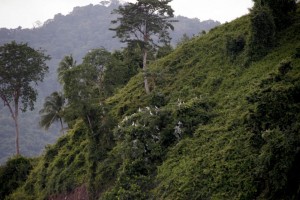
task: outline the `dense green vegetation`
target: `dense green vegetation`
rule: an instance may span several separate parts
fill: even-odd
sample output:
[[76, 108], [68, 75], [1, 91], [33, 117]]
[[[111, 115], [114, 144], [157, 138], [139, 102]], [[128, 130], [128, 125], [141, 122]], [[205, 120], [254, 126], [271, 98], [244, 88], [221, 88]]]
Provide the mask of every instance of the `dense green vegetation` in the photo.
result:
[[[58, 14], [44, 23], [42, 26], [38, 26], [31, 29], [21, 29], [23, 28], [12, 29], [0, 28], [0, 45], [14, 41], [25, 43], [34, 48], [42, 48], [51, 56], [51, 60], [47, 63], [49, 67], [49, 72], [42, 83], [37, 88], [38, 92], [38, 96], [34, 111], [25, 113], [20, 113], [20, 129], [22, 133], [20, 137], [20, 144], [21, 154], [27, 156], [36, 156], [41, 154], [46, 144], [53, 144], [60, 135], [61, 126], [60, 122], [55, 123], [45, 132], [39, 125], [39, 112], [43, 105], [45, 97], [56, 91], [60, 90], [60, 86], [57, 80], [57, 75], [56, 71], [61, 60], [67, 55], [72, 55], [75, 61], [80, 63], [85, 55], [90, 50], [100, 48], [104, 48], [110, 51], [120, 49], [123, 45], [114, 37], [114, 32], [109, 30], [112, 26], [110, 22], [117, 17], [111, 14], [112, 10], [117, 8], [120, 4], [117, 0], [107, 7], [101, 4], [74, 8], [72, 12], [67, 15]], [[177, 32], [170, 33], [172, 39], [171, 43], [174, 47], [180, 41], [183, 34], [187, 34], [190, 37], [197, 35], [202, 31], [207, 31], [221, 23], [211, 20], [201, 21], [198, 19], [192, 19], [181, 16], [176, 16], [177, 23], [173, 24]], [[14, 144], [14, 125], [8, 110], [3, 107], [0, 103], [0, 133], [1, 137], [0, 146], [0, 163], [3, 164], [11, 156], [15, 153]], [[164, 51], [160, 51], [160, 56], [164, 55]], [[132, 57], [130, 51], [126, 57]]]
[[[110, 95], [104, 96], [100, 93], [96, 100], [91, 87], [70, 90], [70, 94], [82, 90], [92, 97], [86, 101], [88, 108], [79, 110], [76, 118], [72, 117], [70, 129], [56, 144], [49, 146], [37, 161], [25, 182], [6, 199], [45, 199], [51, 195], [69, 192], [84, 184], [88, 189], [90, 199], [279, 199], [299, 199], [300, 195], [300, 154], [299, 150], [300, 140], [300, 94], [300, 60], [299, 56], [300, 40], [300, 7], [298, 3], [298, 10], [290, 17], [291, 24], [283, 29], [275, 29], [273, 45], [266, 49], [262, 48], [263, 54], [253, 58], [251, 53], [260, 36], [255, 34], [253, 19], [256, 15], [245, 16], [216, 28], [204, 35], [196, 37], [183, 43], [172, 52], [158, 60], [152, 59], [149, 66], [149, 82], [151, 93], [147, 95], [143, 88], [143, 72], [138, 72], [123, 88], [119, 85]], [[84, 62], [67, 71], [80, 70]], [[75, 105], [74, 112], [81, 108]]]
[[170, 30], [174, 30], [173, 22], [175, 22], [174, 17], [174, 11], [169, 4], [173, 0], [168, 0], [164, 1], [138, 1], [135, 3], [129, 3], [114, 10], [113, 13], [119, 15], [116, 20], [113, 20], [112, 23], [118, 26], [110, 29], [115, 31], [116, 35], [120, 40], [122, 42], [126, 42], [128, 46], [134, 45], [140, 47], [143, 56], [143, 62], [144, 84], [146, 93], [149, 95], [150, 91], [147, 73], [148, 73], [148, 55], [151, 50], [157, 48], [161, 44], [170, 45]]
[[31, 169], [33, 168], [32, 163], [34, 163], [34, 160], [30, 160], [24, 157], [20, 156], [16, 156], [16, 157], [11, 158], [7, 161], [5, 166], [0, 166], [0, 188], [1, 186], [0, 194], [0, 198], [3, 199], [12, 192], [23, 184], [26, 180]]
[[[114, 32], [109, 30], [112, 26], [110, 22], [117, 17], [111, 14], [112, 10], [117, 8], [121, 4], [116, 0], [111, 4], [107, 7], [101, 4], [95, 5], [91, 4], [83, 7], [76, 7], [68, 15], [56, 14], [53, 18], [48, 20], [41, 26], [37, 26], [31, 29], [21, 29], [23, 28], [12, 29], [0, 28], [0, 46], [15, 40], [18, 43], [28, 43], [29, 46], [36, 49], [41, 48], [45, 50], [51, 56], [51, 60], [47, 64], [49, 67], [49, 72], [42, 83], [37, 87], [38, 95], [34, 111], [24, 113], [20, 113], [20, 128], [24, 134], [20, 135], [20, 150], [22, 155], [29, 156], [36, 156], [41, 154], [46, 144], [53, 144], [60, 135], [61, 126], [60, 122], [55, 123], [46, 131], [42, 129], [39, 125], [40, 118], [39, 113], [43, 106], [45, 97], [56, 91], [60, 90], [60, 86], [57, 80], [57, 69], [61, 60], [67, 55], [72, 55], [75, 61], [80, 63], [87, 52], [93, 49], [104, 48], [110, 51], [125, 47], [114, 37]], [[174, 24], [176, 32], [170, 32], [172, 40], [171, 43], [174, 47], [179, 42], [183, 34], [187, 34], [190, 37], [197, 35], [202, 31], [207, 31], [221, 23], [212, 20], [192, 19], [181, 16], [174, 17], [178, 22]], [[15, 153], [14, 142], [14, 125], [8, 110], [4, 108], [3, 104], [0, 104], [0, 163], [2, 164], [11, 156]], [[125, 57], [132, 57], [130, 51]], [[159, 55], [164, 55], [162, 50]]]

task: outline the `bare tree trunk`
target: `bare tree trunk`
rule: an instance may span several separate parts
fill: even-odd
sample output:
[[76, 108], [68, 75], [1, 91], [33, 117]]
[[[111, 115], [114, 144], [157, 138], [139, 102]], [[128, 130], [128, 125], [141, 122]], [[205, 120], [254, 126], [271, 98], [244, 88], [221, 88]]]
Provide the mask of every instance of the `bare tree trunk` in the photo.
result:
[[[13, 118], [14, 118], [16, 131], [16, 155], [20, 155], [19, 142], [19, 125], [18, 121], [19, 107], [19, 103], [18, 98], [15, 97], [15, 110]], [[16, 96], [18, 96], [17, 94]]]
[[148, 80], [147, 75], [147, 53], [148, 55], [147, 49], [144, 49], [143, 56], [143, 65], [144, 81], [144, 85], [146, 93], [147, 94], [151, 93], [150, 92]]
[[19, 140], [19, 132], [18, 115], [18, 98], [15, 97], [14, 100], [15, 105], [14, 112], [9, 102], [6, 97], [1, 95], [1, 98], [4, 102], [4, 106], [7, 106], [10, 112], [15, 124], [16, 138], [15, 142], [16, 148], [16, 155], [20, 155]]
[[15, 140], [16, 144], [16, 155], [20, 155], [19, 140], [19, 127], [18, 120], [18, 116], [15, 116], [14, 118], [16, 133], [16, 142]]
[[63, 122], [62, 123], [62, 118], [60, 116], [59, 121], [60, 119], [61, 129], [62, 133], [64, 133]]

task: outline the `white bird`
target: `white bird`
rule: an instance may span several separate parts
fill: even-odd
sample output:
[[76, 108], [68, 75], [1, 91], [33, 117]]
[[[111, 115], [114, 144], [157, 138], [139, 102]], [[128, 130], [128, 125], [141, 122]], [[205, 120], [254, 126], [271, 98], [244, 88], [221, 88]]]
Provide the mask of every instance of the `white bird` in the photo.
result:
[[122, 121], [122, 122], [126, 122], [128, 119], [128, 117], [126, 115], [125, 117]]
[[181, 106], [182, 103], [180, 99], [178, 97], [177, 103], [178, 101], [177, 105], [180, 106]]
[[157, 114], [159, 110], [159, 109], [156, 105], [155, 107], [155, 113]]
[[138, 112], [142, 112], [141, 108], [139, 106]]

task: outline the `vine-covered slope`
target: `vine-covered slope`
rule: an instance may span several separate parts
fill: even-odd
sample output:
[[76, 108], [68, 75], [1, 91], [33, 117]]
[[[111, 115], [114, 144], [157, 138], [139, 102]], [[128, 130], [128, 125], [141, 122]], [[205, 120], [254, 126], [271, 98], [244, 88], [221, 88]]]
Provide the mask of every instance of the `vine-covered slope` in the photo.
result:
[[[273, 199], [299, 199], [300, 161], [299, 147], [300, 143], [300, 101], [299, 97], [300, 85], [300, 14], [298, 9], [293, 24], [276, 35], [276, 45], [267, 55], [255, 62], [250, 60], [247, 53], [250, 34], [248, 15], [214, 29], [207, 34], [193, 39], [181, 45], [171, 54], [150, 64], [148, 75], [152, 91], [150, 95], [146, 95], [143, 89], [143, 74], [141, 73], [131, 79], [127, 85], [106, 101], [105, 110], [101, 110], [96, 128], [92, 131], [81, 121], [54, 145], [48, 148], [35, 166], [24, 185], [11, 194], [8, 199], [45, 199], [53, 194], [67, 193], [82, 185], [87, 186], [90, 199]], [[237, 51], [233, 51], [230, 45], [232, 41], [242, 41]]]

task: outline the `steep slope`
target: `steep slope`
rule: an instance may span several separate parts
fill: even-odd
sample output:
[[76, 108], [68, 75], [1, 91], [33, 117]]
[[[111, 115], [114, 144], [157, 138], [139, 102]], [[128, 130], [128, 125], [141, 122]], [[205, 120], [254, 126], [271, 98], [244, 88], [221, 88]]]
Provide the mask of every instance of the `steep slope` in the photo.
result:
[[[64, 56], [72, 54], [75, 60], [79, 63], [85, 54], [91, 49], [103, 47], [110, 51], [120, 49], [124, 44], [120, 43], [117, 38], [113, 38], [115, 32], [108, 30], [111, 26], [111, 21], [117, 17], [110, 13], [119, 6], [118, 0], [113, 2], [110, 6], [96, 5], [91, 4], [83, 7], [75, 7], [72, 12], [67, 15], [57, 14], [54, 18], [47, 21], [42, 26], [31, 29], [12, 29], [0, 28], [0, 45], [8, 43], [14, 40], [18, 42], [27, 42], [31, 47], [45, 49], [52, 59], [48, 64], [50, 69], [43, 83], [38, 86], [39, 97], [36, 104], [36, 108], [34, 112], [29, 112], [20, 116], [21, 132], [21, 151], [23, 155], [30, 156], [35, 156], [40, 154], [46, 144], [54, 142], [59, 135], [58, 132], [59, 128], [50, 129], [48, 134], [38, 126], [39, 116], [38, 112], [41, 108], [45, 97], [50, 95], [54, 91], [58, 91], [60, 87], [57, 81], [57, 75], [56, 70], [60, 61], [62, 60]], [[198, 34], [203, 30], [207, 31], [221, 23], [212, 20], [202, 21], [198, 19], [191, 19], [181, 16], [175, 18], [180, 21], [174, 25], [176, 32], [172, 33], [172, 44], [175, 46], [177, 42], [181, 39], [182, 35], [186, 33], [190, 37]], [[0, 105], [1, 114], [0, 117], [0, 135], [3, 139], [0, 146], [0, 163], [4, 163], [6, 159], [14, 154], [14, 128], [7, 110]], [[31, 138], [36, 138], [36, 141], [32, 141]]]
[[[246, 16], [219, 27], [178, 47], [175, 51], [166, 57], [151, 63], [149, 78], [152, 90], [151, 95], [146, 95], [143, 89], [143, 74], [137, 74], [127, 85], [107, 101], [108, 114], [100, 119], [95, 134], [91, 134], [82, 121], [63, 139], [66, 143], [59, 143], [49, 148], [29, 177], [25, 185], [11, 195], [11, 199], [43, 199], [50, 195], [67, 192], [86, 183], [89, 191], [90, 199], [299, 199], [300, 161], [299, 147], [300, 143], [300, 107], [299, 103], [300, 79], [300, 11], [299, 6], [291, 26], [277, 34], [277, 44], [266, 56], [255, 62], [249, 62], [247, 55], [247, 43], [249, 36], [249, 17]], [[244, 44], [233, 58], [227, 44], [233, 38], [243, 38]], [[108, 138], [114, 136], [113, 144], [109, 144]], [[82, 164], [73, 171], [78, 162]], [[76, 159], [70, 161], [72, 154]]]
[[[163, 106], [182, 106], [188, 108], [198, 105], [193, 103], [195, 98], [201, 99], [206, 102], [212, 102], [216, 105], [212, 110], [214, 117], [207, 123], [196, 123], [190, 110], [187, 118], [178, 116], [178, 120], [183, 122], [183, 132], [186, 136], [167, 152], [166, 158], [158, 169], [157, 174], [153, 182], [154, 186], [153, 195], [155, 199], [252, 199], [256, 198], [269, 199], [285, 198], [298, 199], [299, 173], [293, 170], [299, 166], [299, 154], [297, 148], [299, 144], [299, 114], [299, 96], [298, 98], [300, 61], [296, 55], [300, 44], [299, 29], [299, 14], [294, 25], [283, 32], [278, 34], [277, 45], [268, 55], [259, 61], [244, 66], [247, 60], [246, 47], [233, 59], [228, 55], [226, 47], [227, 41], [231, 38], [243, 37], [246, 42], [249, 32], [249, 22], [247, 16], [217, 28], [206, 35], [200, 37], [180, 47], [171, 55], [152, 64], [153, 85], [153, 96], [147, 98], [140, 89], [142, 77], [136, 77], [121, 91], [110, 100], [110, 104], [117, 105], [112, 109], [115, 115], [128, 115], [145, 106], [159, 104], [155, 99], [163, 99]], [[287, 62], [293, 69], [287, 74], [280, 74], [280, 69], [284, 67]], [[189, 126], [193, 126], [194, 131], [185, 131]], [[176, 133], [176, 118], [172, 125]], [[260, 132], [254, 131], [254, 126], [259, 126]], [[250, 121], [254, 112], [256, 122]], [[268, 121], [266, 115], [277, 119]], [[292, 118], [291, 121], [279, 121], [286, 118]], [[198, 110], [198, 118], [202, 116]], [[119, 187], [117, 191], [125, 188]], [[281, 151], [286, 153], [277, 153]]]

